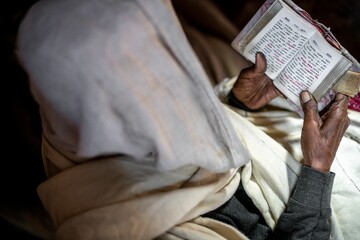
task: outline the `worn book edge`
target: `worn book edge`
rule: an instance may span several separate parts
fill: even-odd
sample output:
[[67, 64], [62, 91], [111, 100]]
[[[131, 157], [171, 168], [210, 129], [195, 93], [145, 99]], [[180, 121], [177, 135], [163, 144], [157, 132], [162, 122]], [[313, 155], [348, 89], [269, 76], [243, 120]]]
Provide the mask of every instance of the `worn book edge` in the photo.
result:
[[360, 74], [359, 72], [351, 71], [350, 70], [345, 73], [335, 85], [333, 88], [334, 91], [344, 94], [348, 96], [353, 97], [358, 94], [358, 93], [360, 90]]

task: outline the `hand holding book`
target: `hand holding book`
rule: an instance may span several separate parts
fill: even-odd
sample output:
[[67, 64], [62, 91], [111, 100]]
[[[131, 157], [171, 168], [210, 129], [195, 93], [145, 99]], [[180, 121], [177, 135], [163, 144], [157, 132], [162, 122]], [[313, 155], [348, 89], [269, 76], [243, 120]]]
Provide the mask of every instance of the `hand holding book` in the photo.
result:
[[359, 89], [360, 79], [358, 72], [360, 68], [358, 63], [341, 45], [331, 33], [329, 29], [317, 21], [312, 19], [309, 15], [290, 0], [267, 0], [236, 38], [233, 42], [233, 47], [248, 60], [255, 63], [255, 56], [257, 52], [261, 52], [266, 56], [267, 62], [267, 69], [265, 73], [273, 82], [277, 89], [286, 97], [297, 112], [302, 115], [301, 104], [299, 100], [299, 95], [301, 91], [306, 90], [310, 91], [318, 102], [318, 111], [322, 110], [325, 106], [329, 104], [337, 92], [341, 92], [350, 96], [356, 95]]
[[325, 172], [329, 172], [341, 140], [346, 130], [349, 126], [350, 122], [347, 112], [349, 97], [340, 93], [337, 93], [330, 107], [324, 113], [320, 115], [317, 111], [316, 101], [313, 98], [308, 92], [304, 91], [301, 94], [301, 103], [304, 114], [304, 122], [301, 137], [301, 147], [303, 154], [303, 164], [313, 168]]
[[238, 77], [238, 78], [233, 87], [232, 92], [233, 96], [239, 101], [244, 104], [247, 109], [255, 111], [263, 107], [269, 102], [276, 97], [281, 95], [281, 92], [277, 90], [270, 78], [267, 76], [265, 74], [267, 68], [267, 64], [265, 56], [260, 52], [256, 54], [255, 65], [243, 70]]

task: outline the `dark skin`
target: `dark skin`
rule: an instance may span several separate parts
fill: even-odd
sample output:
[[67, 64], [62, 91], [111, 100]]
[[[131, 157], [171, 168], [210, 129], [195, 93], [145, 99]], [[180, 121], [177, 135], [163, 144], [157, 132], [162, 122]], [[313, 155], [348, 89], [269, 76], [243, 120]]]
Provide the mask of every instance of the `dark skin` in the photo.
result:
[[256, 64], [250, 67], [245, 69], [240, 73], [238, 78], [233, 87], [232, 91], [235, 97], [244, 104], [250, 109], [255, 110], [260, 108], [266, 105], [270, 101], [276, 97], [280, 96], [281, 94], [273, 84], [270, 78], [265, 75], [265, 73], [267, 66], [266, 57], [261, 53], [256, 54]]
[[[328, 108], [320, 114], [317, 110], [317, 102], [309, 92], [303, 91], [300, 96], [301, 101], [304, 114], [304, 121], [301, 139], [301, 146], [304, 158], [302, 164], [323, 172], [329, 172], [341, 140], [350, 123], [347, 111], [349, 97], [340, 93], [338, 93]], [[281, 95], [272, 82], [265, 74], [267, 65], [265, 56], [261, 53], [256, 54], [256, 61], [254, 65], [241, 71], [236, 81], [232, 90], [235, 97], [249, 108], [254, 110], [263, 107], [273, 99]]]

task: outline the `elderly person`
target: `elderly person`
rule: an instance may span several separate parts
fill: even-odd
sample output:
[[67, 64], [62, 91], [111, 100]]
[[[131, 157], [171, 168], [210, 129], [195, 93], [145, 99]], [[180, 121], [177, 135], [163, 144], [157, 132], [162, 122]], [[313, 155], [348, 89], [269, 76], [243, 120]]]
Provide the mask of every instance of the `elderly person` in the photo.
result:
[[[263, 107], [280, 95], [265, 74], [266, 58], [258, 52], [256, 64], [242, 70], [235, 82], [229, 103], [221, 103], [183, 31], [170, 2], [165, 0], [108, 1], [104, 0], [39, 1], [30, 10], [19, 28], [18, 56], [29, 76], [32, 93], [40, 108], [43, 126], [43, 160], [48, 179], [39, 186], [38, 191], [41, 200], [56, 226], [55, 239], [268, 239], [328, 239], [332, 231], [330, 198], [335, 174], [330, 171], [336, 152], [349, 123], [347, 108], [349, 98], [339, 93], [327, 112], [320, 116], [316, 109], [316, 102], [308, 92], [302, 92], [301, 99], [305, 115], [301, 138], [303, 161], [299, 163], [276, 142], [236, 111], [236, 107], [255, 110]], [[268, 168], [260, 166], [267, 159]], [[253, 151], [254, 144], [262, 150]], [[270, 172], [273, 167], [279, 172]]]

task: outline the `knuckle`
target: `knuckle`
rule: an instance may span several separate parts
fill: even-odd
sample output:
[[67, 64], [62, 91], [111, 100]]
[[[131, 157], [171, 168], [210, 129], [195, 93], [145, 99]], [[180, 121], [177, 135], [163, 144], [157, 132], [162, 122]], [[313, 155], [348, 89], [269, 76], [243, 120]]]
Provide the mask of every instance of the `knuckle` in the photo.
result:
[[303, 104], [303, 110], [306, 112], [311, 111], [317, 108], [316, 102], [312, 100], [309, 100], [309, 101]]

